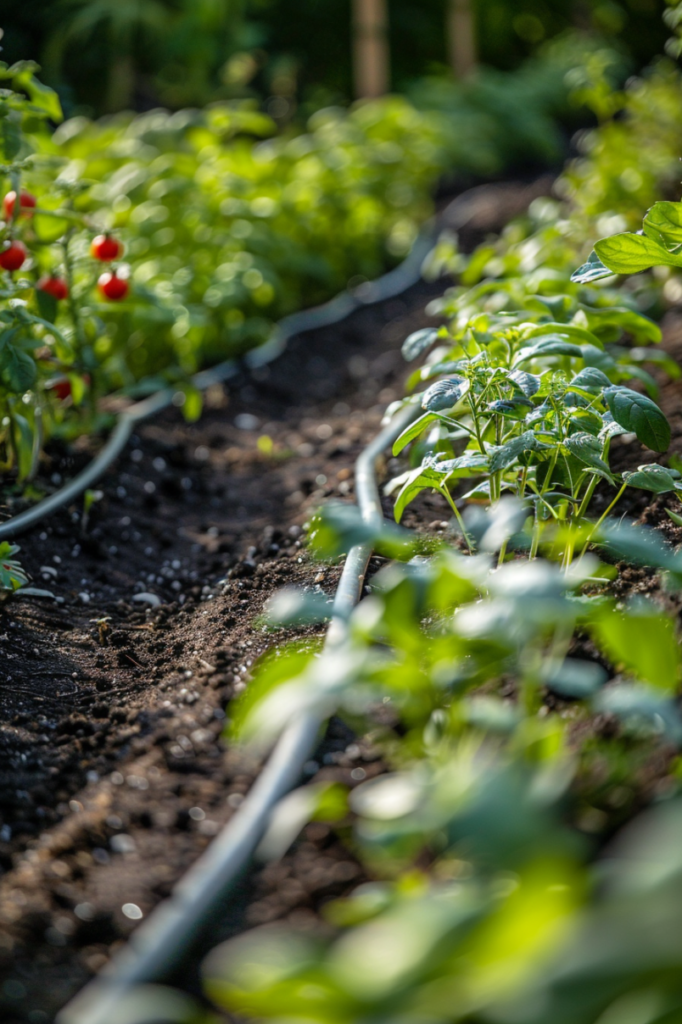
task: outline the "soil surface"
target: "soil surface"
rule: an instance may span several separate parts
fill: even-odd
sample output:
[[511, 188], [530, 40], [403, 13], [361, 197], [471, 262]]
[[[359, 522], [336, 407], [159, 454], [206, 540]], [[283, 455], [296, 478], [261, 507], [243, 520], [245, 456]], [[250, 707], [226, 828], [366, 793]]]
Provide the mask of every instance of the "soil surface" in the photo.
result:
[[[242, 802], [259, 769], [221, 739], [231, 699], [246, 687], [252, 662], [274, 641], [258, 622], [266, 600], [283, 585], [304, 585], [333, 595], [340, 571], [310, 563], [302, 544], [302, 526], [316, 506], [331, 498], [352, 500], [354, 460], [377, 430], [387, 404], [400, 396], [407, 370], [398, 350], [407, 333], [436, 322], [424, 312], [429, 300], [443, 292], [443, 282], [418, 285], [400, 297], [358, 312], [341, 324], [294, 339], [276, 363], [209, 391], [201, 421], [188, 425], [174, 408], [143, 426], [106, 478], [85, 522], [81, 503], [60, 512], [18, 540], [33, 584], [53, 597], [12, 599], [0, 604], [2, 659], [0, 698], [0, 1017], [4, 1024], [50, 1024], [56, 1012], [109, 958], [195, 861]], [[324, 825], [310, 825], [290, 854], [247, 878], [222, 934], [281, 918], [306, 926], [317, 924], [320, 904], [351, 889], [363, 877], [358, 863]], [[307, 767], [308, 778], [337, 780], [352, 786], [382, 770], [378, 755], [334, 719], [321, 748]], [[505, 186], [483, 193], [474, 216], [460, 236], [469, 248], [547, 190], [547, 181], [535, 186]], [[52, 448], [40, 485], [52, 491], [93, 456], [86, 443], [67, 449]], [[449, 517], [441, 498], [424, 496], [410, 510], [407, 524], [438, 532]], [[647, 492], [633, 492], [630, 511], [681, 541], [682, 533]], [[673, 451], [682, 454], [682, 381], [664, 385], [661, 404], [673, 422]], [[617, 469], [652, 457], [620, 442], [613, 446]], [[667, 345], [682, 354], [682, 321], [671, 319]], [[632, 570], [631, 590], [655, 586], [646, 570]]]

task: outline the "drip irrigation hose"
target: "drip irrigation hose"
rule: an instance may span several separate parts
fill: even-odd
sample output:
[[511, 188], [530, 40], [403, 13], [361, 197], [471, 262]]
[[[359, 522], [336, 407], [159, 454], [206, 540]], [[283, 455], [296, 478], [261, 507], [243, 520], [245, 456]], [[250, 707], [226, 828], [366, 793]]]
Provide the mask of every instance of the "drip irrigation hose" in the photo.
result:
[[[286, 728], [245, 801], [213, 843], [176, 886], [171, 896], [150, 915], [101, 975], [94, 979], [58, 1014], [55, 1024], [112, 1024], [117, 1011], [136, 986], [169, 980], [216, 916], [247, 867], [266, 830], [276, 805], [301, 778], [303, 767], [316, 747], [325, 718], [310, 712], [299, 717]], [[194, 377], [192, 383], [201, 390], [235, 376], [244, 368], [257, 369], [276, 359], [295, 335], [341, 322], [358, 309], [395, 297], [420, 281], [423, 262], [432, 249], [439, 223], [434, 219], [425, 226], [406, 261], [378, 280], [341, 294], [325, 305], [291, 315], [280, 321], [265, 344], [247, 354], [241, 362], [232, 359]], [[0, 524], [0, 540], [19, 533], [77, 497], [101, 476], [122, 451], [137, 424], [171, 405], [176, 390], [167, 388], [123, 411], [107, 443], [94, 461], [64, 487], [30, 509]], [[361, 513], [367, 524], [378, 525], [383, 517], [374, 463], [418, 414], [418, 407], [409, 404], [393, 419], [361, 454], [356, 464], [356, 494]], [[329, 656], [345, 637], [348, 615], [360, 599], [372, 548], [369, 543], [353, 547], [347, 557], [335, 597], [324, 649]], [[490, 186], [478, 186], [457, 197], [441, 216], [451, 231], [465, 226], [475, 213], [479, 198], [487, 194]]]
[[[135, 986], [169, 979], [210, 923], [225, 906], [226, 899], [248, 865], [267, 827], [276, 805], [302, 777], [304, 765], [314, 751], [325, 719], [319, 714], [310, 711], [300, 716], [286, 728], [245, 801], [222, 832], [177, 885], [170, 899], [156, 909], [102, 974], [84, 988], [57, 1017], [56, 1024], [110, 1024], [117, 1008]], [[411, 405], [406, 407], [385, 427], [362, 453], [356, 464], [356, 494], [363, 519], [373, 527], [384, 520], [374, 464], [417, 414], [418, 408]], [[324, 649], [326, 656], [332, 655], [345, 638], [348, 615], [360, 599], [372, 548], [370, 543], [353, 546], [347, 557], [335, 597]]]

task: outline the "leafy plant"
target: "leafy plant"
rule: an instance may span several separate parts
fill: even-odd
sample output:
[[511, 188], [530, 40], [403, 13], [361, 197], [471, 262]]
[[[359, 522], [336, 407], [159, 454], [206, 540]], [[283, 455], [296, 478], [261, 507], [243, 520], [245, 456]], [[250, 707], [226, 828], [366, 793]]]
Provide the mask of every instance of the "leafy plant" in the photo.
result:
[[[409, 359], [430, 346], [432, 350], [426, 365], [413, 374], [407, 387], [436, 379], [418, 398], [422, 413], [395, 442], [393, 453], [398, 456], [410, 442], [417, 447], [417, 464], [390, 483], [389, 492], [397, 491], [394, 516], [399, 522], [406, 508], [423, 490], [435, 489], [447, 500], [471, 545], [451, 489], [463, 481], [480, 480], [461, 497], [465, 501], [496, 503], [504, 493], [511, 493], [533, 505], [535, 518], [530, 557], [536, 554], [543, 522], [550, 520], [580, 528], [600, 479], [619, 491], [602, 518], [606, 517], [628, 485], [660, 493], [682, 489], [678, 473], [653, 464], [617, 478], [609, 467], [609, 449], [613, 435], [633, 432], [641, 443], [661, 454], [670, 446], [670, 425], [654, 401], [622, 384], [633, 377], [645, 381], [654, 395], [657, 386], [639, 362], [657, 360], [647, 346], [633, 350], [613, 344], [626, 333], [640, 341], [661, 339], [658, 327], [642, 315], [621, 307], [597, 306], [569, 295], [518, 296], [519, 309], [496, 312], [475, 312], [477, 301], [491, 290], [485, 284], [463, 292], [443, 305], [452, 318], [448, 328], [417, 333], [406, 340], [403, 351]], [[567, 543], [565, 559], [569, 566], [573, 548]]]
[[0, 542], [0, 595], [4, 596], [19, 589], [28, 582], [28, 578], [19, 561], [13, 557], [20, 551], [19, 546], [10, 544], [6, 542]]
[[[295, 1016], [323, 1024], [372, 1018], [411, 1021], [489, 1020], [512, 1006], [532, 1015], [533, 1000], [541, 990], [561, 1019], [594, 1022], [622, 993], [631, 992], [658, 962], [650, 962], [641, 943], [632, 946], [627, 971], [620, 971], [619, 956], [630, 919], [653, 938], [665, 899], [682, 900], [677, 888], [638, 887], [647, 858], [636, 835], [629, 840], [630, 874], [616, 901], [608, 887], [593, 897], [588, 845], [571, 819], [589, 799], [590, 745], [575, 749], [570, 730], [586, 728], [590, 713], [606, 711], [620, 719], [630, 752], [661, 742], [682, 745], [682, 721], [674, 703], [682, 669], [679, 643], [672, 621], [649, 600], [618, 605], [594, 587], [602, 571], [593, 556], [586, 556], [567, 574], [549, 561], [517, 561], [497, 569], [495, 554], [523, 528], [527, 513], [522, 504], [505, 498], [493, 512], [468, 519], [480, 554], [466, 558], [444, 542], [429, 558], [411, 559], [415, 548], [405, 544], [403, 556], [374, 577], [371, 594], [350, 615], [345, 646], [327, 654], [303, 653], [296, 641], [260, 666], [231, 728], [242, 738], [271, 738], [305, 707], [342, 714], [377, 745], [393, 770], [355, 788], [350, 797], [353, 848], [375, 880], [325, 907], [324, 915], [337, 934], [333, 940], [310, 939], [281, 925], [256, 930], [219, 947], [205, 963], [206, 991], [219, 1006], [248, 1017], [282, 1022]], [[598, 537], [604, 547], [636, 559], [641, 535], [648, 564], [679, 572], [682, 562], [653, 532], [608, 523]], [[346, 507], [343, 516], [332, 507], [311, 528], [318, 552], [335, 556], [368, 530]], [[641, 828], [667, 829], [681, 815], [678, 805], [656, 813]], [[602, 958], [588, 970], [580, 946], [593, 949], [596, 935], [608, 935]], [[379, 527], [371, 538], [376, 545], [395, 544], [394, 528]], [[597, 648], [597, 658], [576, 651], [576, 637], [588, 635]], [[567, 959], [574, 989], [568, 994], [560, 979]], [[537, 715], [547, 692], [553, 694], [553, 710]], [[571, 1016], [571, 1008], [583, 999], [580, 1018]], [[621, 879], [618, 859], [608, 870]], [[652, 984], [664, 985], [662, 967]], [[613, 665], [625, 676], [617, 685]]]

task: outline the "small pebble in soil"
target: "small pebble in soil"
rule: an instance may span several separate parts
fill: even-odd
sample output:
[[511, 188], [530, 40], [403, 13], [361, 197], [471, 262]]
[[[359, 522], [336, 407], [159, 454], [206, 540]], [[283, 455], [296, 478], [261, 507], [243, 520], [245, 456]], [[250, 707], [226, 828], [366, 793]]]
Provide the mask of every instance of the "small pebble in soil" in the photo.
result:
[[252, 414], [248, 413], [241, 413], [235, 417], [235, 425], [238, 429], [246, 431], [252, 431], [257, 429], [260, 425], [260, 420]]
[[80, 920], [88, 922], [94, 919], [96, 912], [95, 907], [90, 902], [83, 902], [75, 906], [74, 911], [75, 916]]
[[125, 903], [122, 907], [122, 912], [129, 920], [139, 920], [143, 918], [143, 913], [139, 906], [133, 903]]
[[110, 841], [110, 845], [113, 852], [125, 854], [134, 852], [136, 848], [135, 840], [130, 836], [124, 833], [120, 833], [112, 837]]

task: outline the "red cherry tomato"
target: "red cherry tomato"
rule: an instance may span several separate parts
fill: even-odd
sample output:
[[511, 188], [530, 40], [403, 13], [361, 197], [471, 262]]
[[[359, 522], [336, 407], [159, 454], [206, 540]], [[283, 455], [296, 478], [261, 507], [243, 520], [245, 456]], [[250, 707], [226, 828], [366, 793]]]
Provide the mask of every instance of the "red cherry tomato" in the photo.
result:
[[52, 385], [52, 390], [59, 400], [63, 401], [70, 397], [72, 389], [70, 380], [67, 377], [58, 381]]
[[119, 301], [125, 298], [129, 290], [129, 284], [127, 279], [117, 276], [116, 271], [112, 272], [106, 272], [101, 275], [98, 280], [98, 287], [102, 295], [109, 300], [114, 301]]
[[4, 249], [0, 251], [0, 267], [8, 271], [16, 271], [22, 266], [27, 257], [27, 250], [24, 244], [16, 240], [12, 240]]
[[[19, 203], [19, 215], [32, 216], [37, 203], [36, 197], [30, 193], [22, 190], [20, 194]], [[12, 190], [5, 195], [3, 202], [5, 219], [10, 220], [14, 213], [16, 196], [16, 192]]]
[[36, 287], [40, 290], [50, 295], [58, 301], [67, 298], [69, 293], [67, 284], [62, 278], [50, 275], [46, 275], [39, 280]]
[[95, 237], [91, 244], [91, 255], [96, 259], [103, 262], [109, 262], [114, 260], [123, 254], [123, 244], [115, 238], [108, 234], [102, 234]]
[[[72, 395], [72, 387], [71, 380], [65, 377], [58, 380], [51, 385], [51, 389], [60, 401], [64, 401]], [[89, 386], [91, 379], [89, 374], [83, 374], [83, 380], [86, 386]]]

